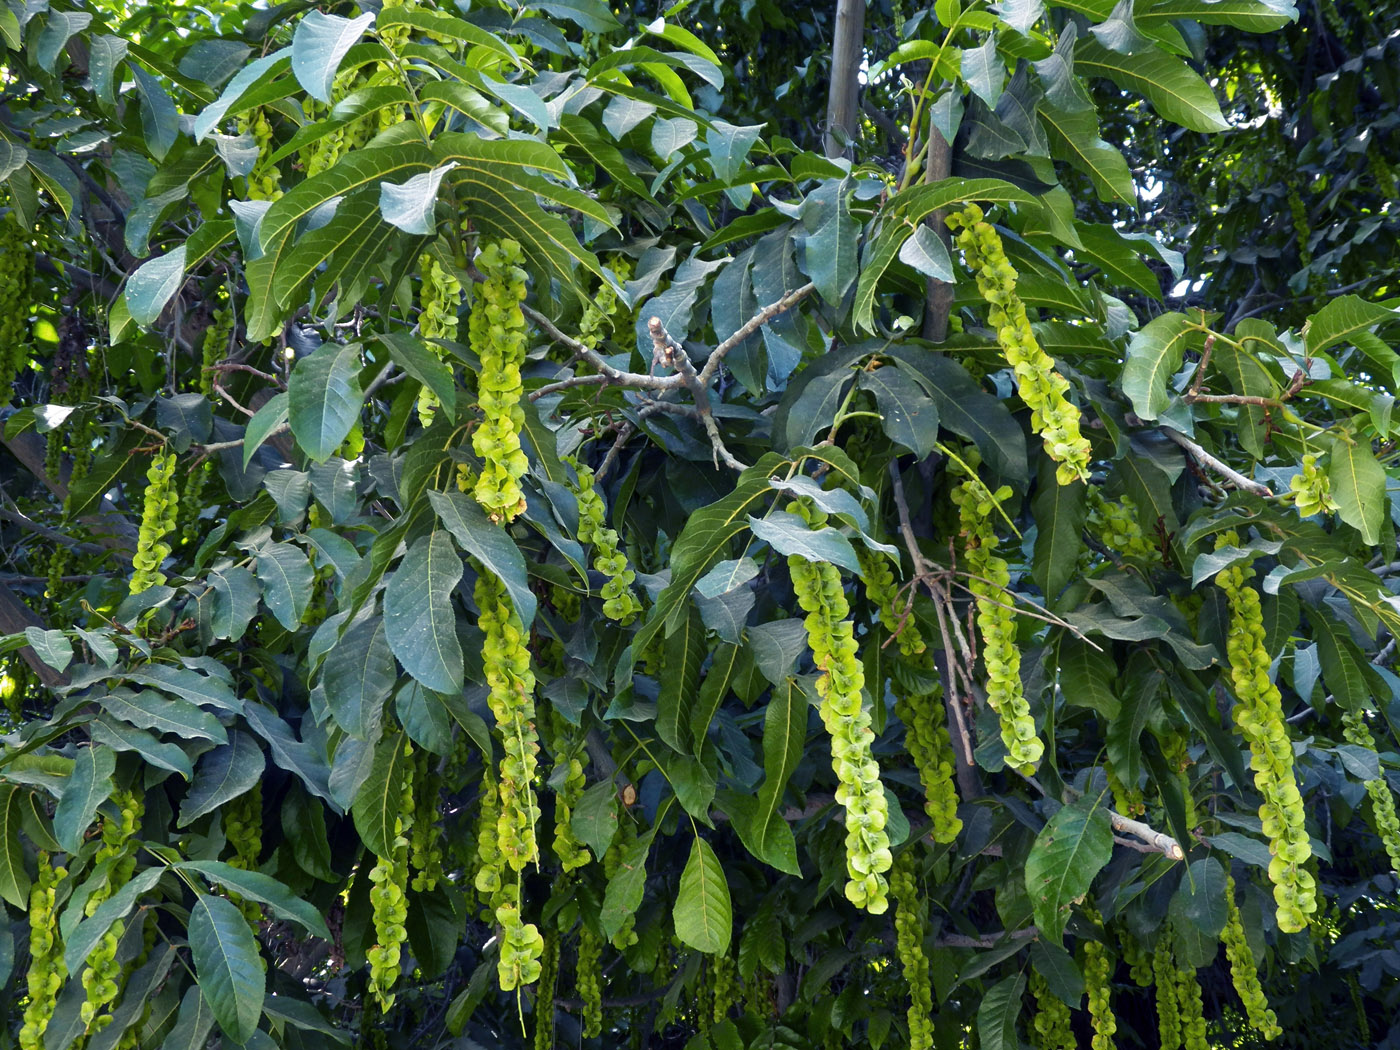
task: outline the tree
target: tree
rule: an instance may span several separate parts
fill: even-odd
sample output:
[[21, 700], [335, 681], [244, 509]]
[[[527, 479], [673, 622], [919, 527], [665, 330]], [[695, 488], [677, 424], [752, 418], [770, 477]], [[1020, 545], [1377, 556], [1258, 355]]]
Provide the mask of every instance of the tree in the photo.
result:
[[[704, 0], [667, 12], [569, 2], [74, 8], [41, 0], [0, 10], [7, 51], [3, 137], [4, 552], [0, 608], [8, 729], [0, 759], [0, 1010], [6, 1039], [29, 1048], [618, 1045], [691, 1047], [1253, 1045], [1397, 1046], [1400, 680], [1395, 676], [1395, 314], [1388, 192], [1359, 178], [1393, 164], [1389, 73], [1351, 57], [1390, 44], [1360, 13], [1299, 14], [1281, 1], [868, 6], [855, 50], [833, 55], [843, 3], [802, 22], [776, 4]], [[1307, 149], [1295, 186], [1289, 144]]]

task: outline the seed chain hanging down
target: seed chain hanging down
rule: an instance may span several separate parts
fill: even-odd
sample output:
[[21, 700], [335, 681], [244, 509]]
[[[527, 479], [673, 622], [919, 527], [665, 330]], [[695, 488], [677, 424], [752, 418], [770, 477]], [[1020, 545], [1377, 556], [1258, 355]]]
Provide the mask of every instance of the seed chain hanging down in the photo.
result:
[[1046, 453], [1058, 464], [1057, 477], [1061, 485], [1088, 479], [1091, 444], [1080, 433], [1079, 411], [1068, 399], [1069, 382], [1055, 370], [1054, 361], [1040, 347], [1023, 302], [1016, 292], [1017, 272], [1008, 260], [1000, 236], [992, 225], [983, 221], [983, 212], [976, 204], [968, 204], [962, 211], [952, 214], [947, 221], [968, 266], [975, 271], [978, 289], [989, 305], [989, 321], [1016, 377], [1018, 394], [1032, 412], [1031, 427], [1042, 439]]
[[993, 518], [997, 503], [1011, 494], [1007, 486], [992, 494], [975, 475], [955, 486], [950, 497], [958, 507], [970, 588], [977, 598], [977, 621], [983, 644], [982, 655], [987, 674], [987, 703], [999, 717], [1002, 738], [1012, 767], [1027, 775], [1034, 773], [1044, 752], [1021, 682], [1016, 616], [1006, 597], [1010, 578], [1008, 563], [995, 553], [996, 541]]
[[[846, 811], [847, 899], [876, 915], [888, 909], [888, 884], [885, 874], [893, 863], [886, 829], [888, 810], [879, 768], [870, 748], [875, 735], [870, 728], [871, 716], [862, 708], [864, 677], [840, 572], [834, 565], [791, 555], [787, 560], [798, 602], [806, 615], [804, 623], [816, 666], [822, 672], [816, 687], [821, 700], [820, 713], [830, 739], [833, 768], [840, 783], [834, 795]], [[815, 529], [825, 523], [825, 515], [802, 501], [788, 507]]]
[[[1279, 928], [1288, 934], [1302, 931], [1317, 908], [1315, 879], [1304, 866], [1312, 855], [1311, 842], [1305, 826], [1305, 809], [1295, 776], [1293, 746], [1282, 712], [1282, 696], [1268, 674], [1272, 663], [1267, 650], [1259, 594], [1246, 582], [1255, 573], [1242, 565], [1231, 565], [1219, 573], [1215, 581], [1227, 597], [1231, 613], [1227, 649], [1236, 703], [1231, 715], [1237, 730], [1249, 744], [1255, 784], [1263, 799], [1258, 812], [1273, 855], [1267, 872], [1274, 888]], [[1231, 531], [1219, 535], [1216, 548], [1238, 545], [1239, 537]]]

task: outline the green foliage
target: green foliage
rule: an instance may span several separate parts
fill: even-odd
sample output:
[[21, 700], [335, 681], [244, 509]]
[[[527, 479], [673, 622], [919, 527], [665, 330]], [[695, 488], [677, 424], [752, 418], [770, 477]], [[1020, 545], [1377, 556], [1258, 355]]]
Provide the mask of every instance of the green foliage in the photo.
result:
[[1260, 2], [866, 4], [858, 119], [818, 131], [813, 100], [858, 79], [832, 57], [837, 8], [700, 0], [667, 11], [583, 0], [321, 8], [32, 3], [0, 9], [7, 101], [0, 119], [0, 388], [4, 389], [0, 693], [0, 1027], [25, 1050], [373, 1046], [933, 1047], [975, 1036], [980, 1046], [1398, 1044], [1396, 647], [1396, 353], [1392, 11]]

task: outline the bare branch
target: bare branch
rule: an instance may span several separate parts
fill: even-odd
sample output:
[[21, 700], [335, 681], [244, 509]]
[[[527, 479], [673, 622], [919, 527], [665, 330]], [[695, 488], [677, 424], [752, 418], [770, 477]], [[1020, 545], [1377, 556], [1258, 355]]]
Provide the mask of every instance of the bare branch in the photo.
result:
[[658, 364], [674, 369], [683, 383], [693, 396], [700, 418], [714, 451], [716, 466], [721, 462], [740, 473], [748, 466], [732, 455], [727, 448], [713, 416], [706, 387], [699, 377], [684, 348], [668, 333], [660, 319], [654, 316], [648, 320], [648, 330], [653, 340], [654, 358]]
[[1185, 855], [1179, 843], [1170, 836], [1157, 831], [1146, 824], [1110, 811], [1109, 815], [1111, 825], [1114, 831], [1132, 835], [1146, 844], [1146, 851], [1163, 853], [1168, 859], [1175, 861], [1183, 860]]
[[617, 460], [623, 447], [636, 431], [636, 426], [628, 420], [619, 428], [616, 439], [595, 474], [595, 481], [599, 483], [610, 470]]
[[1169, 427], [1164, 427], [1161, 432], [1189, 454], [1201, 465], [1215, 472], [1239, 489], [1261, 497], [1268, 497], [1272, 494], [1268, 487], [1244, 476], [1208, 452], [1204, 448], [1181, 433]]
[[1032, 939], [1038, 936], [1039, 930], [1033, 926], [1019, 930], [989, 933], [974, 937], [958, 934], [948, 934], [936, 939], [935, 945], [939, 947], [984, 948], [995, 947], [1007, 939], [1014, 940]]
[[527, 305], [521, 305], [524, 314], [551, 338], [565, 346], [578, 358], [586, 362], [605, 378], [600, 380], [589, 376], [576, 376], [533, 392], [529, 396], [532, 401], [544, 395], [544, 392], [582, 385], [612, 385], [660, 391], [679, 389], [684, 383], [679, 376], [658, 376], [629, 372], [615, 368], [596, 352], [563, 332], [544, 314]]
[[714, 349], [699, 374], [700, 382], [707, 387], [726, 355], [756, 331], [775, 317], [785, 312], [815, 290], [814, 284], [809, 282], [762, 309], [754, 316]]

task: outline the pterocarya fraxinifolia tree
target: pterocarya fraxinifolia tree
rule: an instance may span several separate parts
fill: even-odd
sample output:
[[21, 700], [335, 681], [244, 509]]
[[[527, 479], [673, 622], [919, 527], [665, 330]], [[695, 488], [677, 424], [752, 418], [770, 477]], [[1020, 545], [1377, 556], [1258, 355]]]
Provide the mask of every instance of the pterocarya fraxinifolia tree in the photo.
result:
[[367, 1046], [982, 1047], [1400, 1045], [1397, 779], [1396, 312], [1394, 12], [1260, 0], [779, 4], [697, 0], [665, 10], [582, 0], [180, 6], [33, 0], [2, 6], [0, 390], [4, 390], [0, 618], [5, 723], [0, 760], [0, 1042], [27, 1050]]

